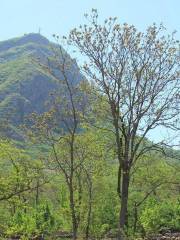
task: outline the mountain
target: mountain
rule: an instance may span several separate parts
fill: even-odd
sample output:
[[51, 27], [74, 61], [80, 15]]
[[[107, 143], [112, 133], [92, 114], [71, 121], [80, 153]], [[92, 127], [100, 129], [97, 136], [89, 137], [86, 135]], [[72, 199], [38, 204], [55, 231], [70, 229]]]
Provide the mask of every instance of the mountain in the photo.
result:
[[[0, 42], [0, 119], [1, 125], [8, 120], [10, 123], [6, 129], [6, 135], [13, 138], [21, 138], [18, 126], [22, 124], [28, 115], [33, 112], [41, 113], [46, 110], [45, 102], [47, 101], [50, 93], [58, 87], [56, 81], [42, 68], [41, 63], [42, 63], [54, 55], [54, 49], [58, 49], [58, 46], [39, 34], [31, 33], [18, 38], [11, 39], [6, 41]], [[67, 74], [71, 82], [75, 84], [83, 78], [79, 71], [75, 78], [72, 71], [78, 71], [78, 67], [75, 61], [74, 64]], [[60, 78], [62, 73], [58, 73]], [[33, 60], [38, 58], [38, 61]]]

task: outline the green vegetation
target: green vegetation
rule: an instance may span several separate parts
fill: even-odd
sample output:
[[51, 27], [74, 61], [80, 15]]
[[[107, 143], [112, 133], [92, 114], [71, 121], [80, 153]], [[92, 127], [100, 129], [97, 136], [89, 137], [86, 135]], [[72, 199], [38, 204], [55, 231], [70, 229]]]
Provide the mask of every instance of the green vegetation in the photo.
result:
[[[44, 147], [40, 148], [37, 147], [35, 156], [30, 154], [36, 150], [29, 150], [20, 150], [7, 141], [1, 141], [0, 150], [1, 175], [0, 180], [0, 231], [2, 237], [19, 236], [23, 239], [27, 239], [44, 234], [48, 238], [52, 239], [52, 236], [72, 231], [71, 210], [69, 203], [69, 191], [62, 172], [58, 170], [56, 164], [53, 153], [49, 150], [49, 156], [43, 151]], [[89, 230], [89, 236], [93, 236], [96, 238], [101, 238], [109, 232], [116, 234], [117, 230], [119, 215], [119, 202], [116, 190], [116, 185], [117, 163], [114, 159], [114, 149], [112, 137], [102, 130], [88, 129], [84, 128], [84, 133], [77, 136], [75, 154], [77, 155], [75, 160], [77, 165], [82, 161], [84, 170], [74, 177], [74, 181], [73, 185], [76, 208], [79, 217], [78, 236], [86, 236], [87, 230], [90, 191], [91, 189], [91, 214]], [[179, 165], [169, 166], [164, 155], [152, 153], [150, 156], [144, 156], [141, 161], [137, 164], [131, 179], [130, 187], [129, 206], [129, 219], [128, 234], [131, 236], [142, 236], [165, 230], [180, 231], [179, 206]], [[64, 141], [58, 147], [58, 157], [65, 161], [68, 149]], [[35, 159], [39, 155], [39, 160]], [[47, 153], [48, 149], [45, 147]]]

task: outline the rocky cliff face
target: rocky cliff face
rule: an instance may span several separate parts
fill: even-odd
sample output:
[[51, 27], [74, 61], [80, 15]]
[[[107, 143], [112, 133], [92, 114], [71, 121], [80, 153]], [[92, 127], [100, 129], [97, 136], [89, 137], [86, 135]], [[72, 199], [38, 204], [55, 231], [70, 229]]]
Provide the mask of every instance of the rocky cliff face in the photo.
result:
[[[43, 113], [46, 109], [45, 102], [48, 101], [49, 95], [50, 93], [59, 87], [53, 78], [44, 71], [40, 64], [33, 60], [38, 59], [39, 63], [46, 61], [48, 57], [52, 57], [54, 53], [52, 49], [58, 48], [58, 47], [39, 34], [27, 34], [22, 37], [0, 42], [0, 122], [8, 120], [11, 125], [11, 130], [9, 135], [12, 135], [12, 130], [18, 127], [31, 112]], [[76, 84], [82, 79], [82, 75], [78, 73], [75, 78], [71, 71], [78, 71], [78, 67], [75, 62], [71, 69], [67, 74], [72, 83]], [[61, 79], [61, 74], [59, 71], [58, 75]]]

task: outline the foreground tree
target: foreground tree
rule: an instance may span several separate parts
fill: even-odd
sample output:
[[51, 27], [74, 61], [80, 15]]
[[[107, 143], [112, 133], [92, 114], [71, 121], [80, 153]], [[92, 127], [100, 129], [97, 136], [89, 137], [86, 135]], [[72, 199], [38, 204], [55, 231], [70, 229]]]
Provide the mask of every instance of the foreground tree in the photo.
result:
[[164, 29], [163, 26], [158, 27], [155, 25], [150, 26], [145, 33], [138, 32], [136, 28], [127, 24], [121, 25], [116, 23], [116, 18], [108, 18], [102, 25], [98, 23], [98, 16], [97, 11], [93, 9], [91, 16], [86, 15], [89, 21], [89, 26], [85, 25], [71, 31], [69, 37], [69, 42], [73, 45], [84, 55], [87, 60], [83, 68], [87, 77], [95, 83], [95, 87], [105, 96], [109, 105], [110, 115], [109, 119], [113, 126], [116, 143], [117, 157], [119, 162], [118, 177], [118, 185], [117, 190], [121, 204], [119, 220], [119, 238], [123, 240], [123, 232], [128, 223], [128, 194], [131, 170], [141, 156], [151, 150], [161, 145], [159, 144], [147, 143], [146, 138], [150, 131], [160, 126], [174, 130], [179, 129], [179, 123], [178, 119], [179, 113], [179, 102], [180, 98], [179, 89], [180, 85], [178, 68], [179, 66], [179, 42], [174, 39], [174, 34], [170, 35], [166, 37], [162, 34]]
[[[73, 239], [76, 239], [80, 222], [80, 212], [82, 201], [83, 184], [82, 180], [82, 176], [84, 173], [84, 169], [83, 164], [84, 158], [80, 158], [78, 155], [78, 135], [81, 128], [81, 117], [84, 113], [84, 108], [86, 108], [87, 101], [85, 98], [84, 94], [81, 90], [81, 84], [83, 84], [83, 79], [79, 79], [79, 70], [74, 60], [65, 52], [63, 48], [59, 44], [59, 48], [52, 48], [54, 54], [51, 58], [47, 59], [43, 65], [38, 62], [38, 63], [57, 84], [57, 91], [51, 93], [51, 99], [48, 104], [50, 105], [49, 109], [50, 110], [39, 116], [35, 114], [33, 116], [34, 125], [33, 126], [33, 131], [38, 133], [39, 137], [48, 144], [51, 149], [51, 153], [48, 162], [48, 166], [51, 170], [55, 170], [59, 175], [63, 175], [65, 180], [69, 195], [69, 203], [71, 214], [71, 218]], [[58, 37], [54, 36], [57, 41], [58, 43]]]

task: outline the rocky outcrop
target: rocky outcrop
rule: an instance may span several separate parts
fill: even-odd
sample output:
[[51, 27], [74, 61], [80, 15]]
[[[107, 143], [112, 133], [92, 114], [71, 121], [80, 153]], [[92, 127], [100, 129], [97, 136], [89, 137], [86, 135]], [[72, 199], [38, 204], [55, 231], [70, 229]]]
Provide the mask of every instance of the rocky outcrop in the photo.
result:
[[169, 233], [160, 234], [148, 237], [148, 238], [145, 239], [147, 240], [180, 240], [180, 232], [175, 233], [167, 232]]

